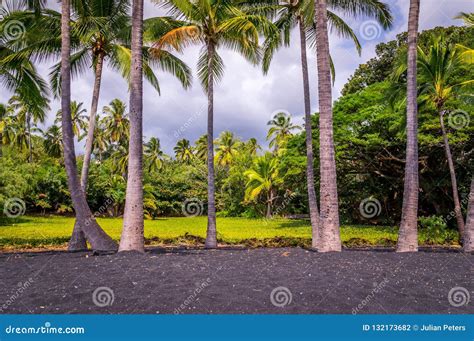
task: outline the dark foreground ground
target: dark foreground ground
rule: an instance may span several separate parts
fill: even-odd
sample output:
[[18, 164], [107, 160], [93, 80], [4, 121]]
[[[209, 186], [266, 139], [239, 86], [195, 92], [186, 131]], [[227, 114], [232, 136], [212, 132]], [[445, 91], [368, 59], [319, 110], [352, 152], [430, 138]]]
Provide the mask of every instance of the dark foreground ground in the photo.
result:
[[339, 254], [320, 254], [297, 248], [286, 249], [218, 250], [151, 250], [144, 255], [126, 254], [94, 256], [90, 253], [40, 253], [0, 254], [0, 312], [5, 313], [158, 313], [162, 314], [185, 313], [228, 313], [232, 314], [275, 313], [295, 314], [304, 313], [366, 314], [371, 313], [421, 313], [425, 314], [458, 313], [474, 313], [474, 304], [470, 298], [474, 298], [473, 267], [474, 256], [455, 252], [420, 252], [416, 254], [399, 254], [381, 251], [345, 251]]

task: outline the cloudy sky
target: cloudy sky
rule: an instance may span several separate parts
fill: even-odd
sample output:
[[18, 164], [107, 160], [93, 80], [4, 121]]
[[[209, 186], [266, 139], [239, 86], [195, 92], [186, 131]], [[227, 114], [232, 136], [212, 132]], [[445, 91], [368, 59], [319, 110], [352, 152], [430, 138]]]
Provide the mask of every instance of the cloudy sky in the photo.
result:
[[[303, 123], [302, 81], [300, 62], [299, 38], [297, 32], [293, 32], [292, 44], [290, 48], [280, 50], [274, 59], [269, 74], [263, 76], [260, 68], [251, 65], [234, 53], [224, 50], [220, 51], [225, 63], [225, 76], [215, 89], [215, 134], [225, 130], [231, 130], [244, 140], [254, 136], [265, 146], [266, 124], [273, 113], [284, 110], [290, 112], [298, 124]], [[167, 74], [159, 72], [158, 76], [161, 84], [161, 98], [145, 81], [144, 108], [144, 135], [148, 138], [154, 136], [159, 137], [166, 153], [172, 154], [172, 149], [178, 139], [186, 138], [194, 142], [198, 137], [206, 132], [206, 97], [195, 76], [193, 88], [185, 91], [175, 79]], [[397, 34], [406, 30], [408, 13], [409, 0], [386, 0], [390, 7], [395, 18], [393, 28], [388, 31], [384, 31], [372, 21], [366, 18], [355, 20], [345, 18], [360, 38], [363, 48], [362, 56], [358, 55], [352, 43], [333, 35], [329, 39], [337, 74], [333, 94], [337, 98], [346, 81], [359, 65], [374, 57], [376, 45], [380, 42], [392, 40]], [[422, 30], [439, 26], [462, 25], [461, 21], [452, 19], [461, 11], [474, 12], [474, 0], [422, 0], [420, 26]], [[115, 98], [119, 98], [128, 103], [127, 84], [121, 77], [107, 69], [104, 74], [99, 109]], [[89, 109], [94, 75], [91, 73], [75, 80], [72, 87], [73, 100], [84, 102], [85, 107]], [[312, 87], [312, 110], [318, 111], [316, 60], [310, 50], [310, 79]], [[197, 59], [199, 47], [189, 49], [180, 57], [194, 70]], [[163, 15], [163, 11], [146, 0], [145, 17]], [[60, 103], [53, 101], [46, 125], [51, 125]], [[10, 95], [2, 89], [0, 101], [5, 103]], [[48, 74], [48, 64], [38, 67], [44, 75]]]

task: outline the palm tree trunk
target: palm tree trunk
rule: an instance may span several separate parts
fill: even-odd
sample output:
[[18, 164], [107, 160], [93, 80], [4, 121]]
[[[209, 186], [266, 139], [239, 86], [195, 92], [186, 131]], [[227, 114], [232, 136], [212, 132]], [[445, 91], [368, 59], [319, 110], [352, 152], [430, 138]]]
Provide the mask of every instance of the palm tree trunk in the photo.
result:
[[97, 59], [97, 62], [95, 70], [95, 79], [89, 120], [88, 131], [85, 149], [83, 165], [81, 175], [81, 186], [86, 193], [87, 188], [88, 178], [90, 163], [93, 147], [95, 129], [96, 117], [97, 112], [100, 93], [101, 83], [103, 68], [103, 62], [104, 58], [103, 54], [100, 54]]
[[123, 228], [120, 243], [119, 251], [133, 251], [144, 252], [144, 224], [143, 201], [143, 171], [142, 167], [143, 151], [143, 63], [142, 55], [143, 35], [143, 0], [133, 0], [132, 21], [132, 40], [131, 44], [132, 56], [131, 82], [130, 91], [130, 133], [127, 186]]
[[[98, 57], [95, 72], [95, 78], [89, 122], [88, 130], [81, 176], [81, 187], [86, 194], [87, 192], [87, 186], [90, 162], [92, 153], [95, 128], [96, 116], [98, 105], [103, 66], [103, 61], [104, 57], [101, 53]], [[79, 229], [79, 225], [75, 223], [72, 236], [69, 245], [69, 251], [78, 251], [87, 249], [87, 245], [84, 233]]]
[[407, 138], [404, 191], [401, 222], [400, 225], [397, 252], [416, 252], [418, 249], [418, 235], [417, 231], [418, 219], [419, 174], [418, 165], [418, 115], [417, 92], [417, 40], [419, 20], [420, 4], [420, 0], [411, 0], [408, 25], [408, 54], [407, 89]]
[[267, 200], [267, 208], [266, 217], [267, 219], [271, 219], [273, 215], [272, 205], [274, 198], [274, 193], [273, 189], [270, 189], [268, 193]]
[[28, 147], [29, 153], [28, 162], [31, 163], [32, 163], [32, 147], [31, 128], [31, 116], [28, 112], [26, 115], [26, 119], [28, 135]]
[[474, 177], [472, 178], [469, 197], [467, 214], [464, 238], [464, 252], [474, 252]]
[[454, 209], [457, 223], [459, 232], [461, 239], [464, 235], [464, 220], [462, 214], [457, 185], [456, 175], [448, 138], [445, 127], [444, 122], [444, 111], [440, 109], [439, 115], [442, 132], [444, 143], [449, 169], [451, 181], [452, 189], [454, 204]]
[[312, 229], [312, 247], [317, 250], [319, 239], [319, 214], [315, 189], [314, 176], [314, 157], [313, 152], [312, 129], [311, 111], [310, 90], [307, 55], [306, 34], [303, 18], [300, 15], [298, 18], [300, 31], [301, 49], [301, 55], [303, 80], [305, 115], [306, 146], [307, 162], [306, 172], [307, 178], [307, 184], [310, 218]]
[[208, 167], [208, 220], [206, 241], [205, 244], [206, 248], [217, 248], [216, 212], [215, 201], [215, 181], [214, 158], [214, 89], [214, 79], [212, 70], [215, 53], [215, 46], [210, 40], [207, 44], [208, 54], [208, 92], [207, 90], [208, 98], [208, 116], [207, 139], [207, 143], [208, 157], [207, 161]]
[[62, 91], [61, 96], [62, 122], [62, 126], [64, 157], [64, 161], [68, 179], [68, 185], [72, 201], [76, 214], [76, 221], [80, 225], [80, 229], [84, 232], [93, 249], [99, 251], [109, 251], [117, 249], [117, 245], [100, 227], [97, 223], [88, 205], [77, 174], [77, 168], [74, 144], [74, 139], [71, 115], [71, 75], [70, 54], [71, 50], [70, 45], [70, 0], [62, 0], [61, 28], [61, 87]]
[[320, 207], [320, 240], [318, 250], [322, 252], [341, 251], [341, 244], [338, 205], [337, 181], [334, 143], [333, 134], [332, 90], [330, 65], [329, 42], [327, 24], [327, 7], [326, 0], [316, 0], [316, 34], [318, 77], [318, 85], [320, 116], [320, 198], [321, 202]]

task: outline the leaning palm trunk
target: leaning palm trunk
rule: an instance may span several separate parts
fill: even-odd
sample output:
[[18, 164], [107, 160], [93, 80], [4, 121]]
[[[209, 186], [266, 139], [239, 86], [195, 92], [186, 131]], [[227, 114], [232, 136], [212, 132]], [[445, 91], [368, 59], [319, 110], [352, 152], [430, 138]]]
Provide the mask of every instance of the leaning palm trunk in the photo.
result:
[[[92, 153], [96, 120], [96, 116], [98, 105], [103, 66], [103, 55], [101, 54], [98, 58], [95, 70], [95, 78], [90, 115], [89, 120], [88, 130], [81, 176], [81, 187], [85, 194], [87, 192], [87, 186], [90, 162]], [[75, 223], [72, 236], [68, 247], [70, 251], [77, 251], [86, 249], [87, 245], [84, 233], [80, 230], [79, 225]]]
[[418, 126], [417, 85], [417, 39], [419, 20], [420, 0], [411, 0], [408, 27], [408, 58], [407, 81], [407, 139], [404, 192], [402, 212], [397, 249], [398, 252], [414, 252], [418, 250], [418, 237], [417, 233], [419, 178], [418, 165], [418, 142], [417, 138]]
[[72, 125], [70, 104], [71, 100], [71, 89], [70, 41], [70, 0], [62, 0], [61, 30], [61, 76], [61, 87], [62, 91], [61, 98], [62, 120], [62, 126], [64, 157], [64, 161], [68, 179], [68, 184], [71, 195], [72, 202], [76, 213], [76, 220], [79, 227], [85, 234], [91, 245], [92, 249], [99, 251], [109, 251], [117, 249], [117, 245], [100, 227], [95, 220], [88, 205], [77, 175], [77, 169], [74, 145], [74, 137]]
[[315, 189], [314, 178], [314, 160], [313, 151], [312, 130], [311, 111], [309, 77], [308, 68], [306, 38], [306, 34], [303, 19], [300, 15], [298, 18], [300, 31], [301, 49], [301, 55], [303, 79], [305, 113], [306, 148], [307, 158], [307, 165], [306, 169], [307, 179], [308, 201], [309, 205], [310, 218], [312, 229], [312, 246], [314, 249], [318, 249], [319, 233], [319, 214]]
[[320, 217], [321, 221], [320, 232], [320, 238], [318, 250], [322, 252], [341, 251], [341, 245], [339, 219], [338, 204], [337, 182], [333, 130], [332, 90], [330, 66], [329, 47], [329, 42], [327, 24], [327, 7], [326, 0], [316, 0], [316, 24], [317, 36], [316, 40], [317, 48], [318, 82], [318, 86], [320, 113], [320, 198], [321, 202], [320, 209]]
[[120, 243], [119, 251], [133, 251], [144, 252], [144, 224], [143, 201], [143, 171], [142, 167], [143, 151], [143, 119], [142, 115], [143, 111], [143, 73], [142, 56], [143, 34], [143, 0], [133, 0], [132, 21], [132, 40], [131, 44], [132, 58], [131, 74], [130, 97], [130, 133], [127, 186], [123, 228]]
[[448, 163], [451, 181], [452, 189], [454, 204], [454, 209], [457, 223], [460, 236], [463, 237], [464, 233], [464, 220], [462, 214], [457, 185], [457, 183], [454, 165], [448, 138], [444, 123], [444, 111], [440, 109], [439, 115], [442, 132], [445, 150]]
[[467, 214], [464, 238], [464, 248], [465, 252], [474, 252], [474, 176], [471, 183], [469, 198]]
[[208, 125], [207, 130], [208, 174], [208, 220], [206, 241], [205, 244], [206, 248], [217, 248], [217, 242], [216, 217], [215, 196], [215, 181], [214, 158], [214, 143], [213, 139], [214, 131], [214, 85], [214, 79], [212, 69], [215, 52], [215, 47], [212, 42], [208, 42], [208, 87], [207, 91], [208, 97]]

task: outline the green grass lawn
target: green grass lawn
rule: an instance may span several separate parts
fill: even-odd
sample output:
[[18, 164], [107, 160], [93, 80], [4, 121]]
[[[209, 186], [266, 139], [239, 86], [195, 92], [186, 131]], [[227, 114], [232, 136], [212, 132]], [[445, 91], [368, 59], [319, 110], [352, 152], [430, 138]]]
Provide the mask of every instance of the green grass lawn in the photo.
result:
[[[280, 219], [265, 220], [261, 219], [229, 218], [217, 218], [218, 238], [221, 243], [235, 245], [239, 244], [252, 247], [261, 246], [310, 246], [311, 231], [309, 221]], [[51, 216], [28, 216], [15, 219], [0, 219], [0, 248], [5, 250], [12, 249], [64, 247], [69, 239], [74, 223], [74, 219], [69, 217]], [[165, 218], [145, 221], [145, 237], [147, 245], [203, 245], [206, 231], [206, 217], [196, 217], [194, 218]], [[342, 226], [341, 231], [342, 242], [347, 246], [388, 246], [395, 245], [398, 231], [394, 228], [378, 226]], [[112, 238], [119, 240], [123, 220], [112, 218], [97, 219], [99, 223]], [[449, 240], [432, 241], [421, 232], [420, 239], [420, 244], [427, 244], [457, 245], [456, 235]]]

